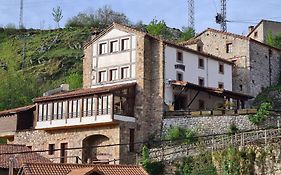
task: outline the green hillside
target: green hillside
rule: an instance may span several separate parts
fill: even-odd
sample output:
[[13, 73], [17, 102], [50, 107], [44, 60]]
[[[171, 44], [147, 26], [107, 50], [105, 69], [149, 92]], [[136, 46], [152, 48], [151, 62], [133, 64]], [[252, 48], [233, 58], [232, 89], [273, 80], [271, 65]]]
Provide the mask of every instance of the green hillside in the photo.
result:
[[39, 96], [44, 92], [50, 89], [57, 87], [63, 83], [69, 83], [72, 90], [82, 86], [82, 71], [83, 43], [89, 39], [90, 35], [90, 28], [64, 28], [66, 29], [50, 30], [27, 30], [5, 29], [0, 29], [0, 106], [0, 110], [25, 105], [32, 103], [32, 98]]

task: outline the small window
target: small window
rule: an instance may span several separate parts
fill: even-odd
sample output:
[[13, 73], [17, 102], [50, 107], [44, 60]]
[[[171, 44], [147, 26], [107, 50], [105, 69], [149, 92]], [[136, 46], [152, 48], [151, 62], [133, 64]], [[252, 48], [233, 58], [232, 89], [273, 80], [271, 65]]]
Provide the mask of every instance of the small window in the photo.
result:
[[199, 76], [198, 81], [199, 86], [205, 86], [204, 79], [205, 78], [200, 77]]
[[228, 43], [227, 45], [226, 43], [226, 53], [232, 53], [233, 49], [232, 43]]
[[121, 69], [121, 79], [125, 79], [130, 77], [129, 74], [129, 67], [124, 67], [122, 68]]
[[198, 58], [198, 68], [204, 69], [204, 59], [202, 58]]
[[258, 32], [256, 32], [258, 31], [254, 32], [254, 37], [258, 37]]
[[106, 81], [106, 71], [100, 71], [99, 74], [99, 80], [98, 78], [99, 81], [97, 82], [102, 82]]
[[224, 64], [223, 63], [219, 63], [219, 73], [224, 74]]
[[32, 150], [32, 146], [27, 146], [27, 149], [28, 147], [31, 151]]
[[55, 149], [55, 144], [49, 144], [48, 151], [48, 155], [54, 155]]
[[220, 89], [224, 89], [224, 83], [223, 82], [219, 82], [218, 85], [219, 90]]
[[121, 51], [128, 50], [130, 47], [129, 42], [129, 38], [124, 38], [126, 39], [121, 39]]
[[110, 53], [117, 52], [118, 50], [118, 42], [116, 39], [115, 41], [111, 41], [110, 44]]
[[182, 64], [183, 60], [183, 53], [178, 51], [177, 54], [177, 62], [181, 62]]
[[199, 107], [198, 105], [199, 109], [200, 110], [206, 109], [205, 108], [205, 104], [204, 100], [199, 100]]
[[243, 91], [243, 85], [239, 85], [240, 91]]
[[129, 152], [134, 152], [135, 148], [134, 150], [134, 146], [135, 142], [134, 144], [135, 140], [135, 130], [134, 129], [130, 129], [129, 132], [130, 136], [129, 141]]
[[102, 43], [100, 44], [99, 45], [99, 54], [105, 54], [107, 50], [106, 46], [107, 48], [107, 44], [106, 43]]
[[198, 45], [197, 46], [197, 51], [201, 52], [202, 50], [202, 46]]
[[67, 163], [67, 153], [68, 143], [61, 143], [60, 156], [60, 163]]
[[109, 81], [113, 81], [118, 79], [118, 73], [117, 69], [112, 69], [110, 70]]
[[179, 72], [177, 72], [177, 80], [179, 81], [183, 81], [183, 74]]

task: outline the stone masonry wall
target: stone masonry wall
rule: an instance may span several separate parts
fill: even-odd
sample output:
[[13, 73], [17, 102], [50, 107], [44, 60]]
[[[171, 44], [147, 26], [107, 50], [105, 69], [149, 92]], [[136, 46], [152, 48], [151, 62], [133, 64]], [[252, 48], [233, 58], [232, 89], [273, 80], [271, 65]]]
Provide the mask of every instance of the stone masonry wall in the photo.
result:
[[87, 46], [84, 50], [83, 68], [83, 87], [85, 88], [89, 88], [91, 87], [91, 83], [92, 67], [93, 47], [94, 46], [91, 45]]
[[[251, 64], [250, 69], [251, 67], [251, 81], [249, 81], [249, 83], [251, 87], [251, 95], [255, 96], [261, 92], [263, 88], [269, 87], [269, 86], [278, 84], [280, 79], [280, 54], [277, 50], [266, 47], [256, 42], [252, 41], [251, 40], [250, 48], [250, 52]], [[273, 52], [270, 56], [269, 52]]]
[[[28, 146], [32, 146], [32, 150], [48, 150], [49, 144], [55, 144], [55, 149], [60, 149], [60, 143], [68, 143], [68, 148], [82, 148], [83, 139], [89, 136], [96, 135], [102, 135], [108, 137], [109, 141], [101, 143], [102, 145], [106, 144], [119, 144], [120, 140], [120, 129], [118, 125], [112, 125], [114, 126], [95, 127], [97, 128], [91, 127], [62, 130], [45, 131], [43, 130], [35, 130], [16, 132], [14, 139], [10, 144], [20, 144]], [[110, 160], [116, 159], [120, 159], [120, 150], [119, 145], [115, 147], [111, 147], [107, 150], [110, 155]], [[48, 158], [55, 158], [53, 162], [59, 162], [60, 151], [56, 151], [53, 155], [48, 155], [48, 151], [41, 153], [39, 153]], [[73, 150], [67, 150], [67, 156], [78, 156], [82, 159], [82, 149], [77, 149]], [[67, 163], [75, 163], [75, 158], [69, 158]]]
[[[227, 116], [201, 116], [197, 117], [187, 116], [177, 117], [170, 117], [163, 120], [163, 132], [164, 132], [171, 126], [178, 126], [197, 130], [200, 135], [206, 135], [221, 134], [228, 133], [231, 124], [235, 124], [239, 130], [239, 131], [243, 131], [249, 130], [258, 129], [258, 127], [254, 125], [248, 120], [248, 116], [244, 115], [232, 115]], [[281, 116], [270, 116], [260, 128], [276, 127], [280, 124], [281, 120]]]

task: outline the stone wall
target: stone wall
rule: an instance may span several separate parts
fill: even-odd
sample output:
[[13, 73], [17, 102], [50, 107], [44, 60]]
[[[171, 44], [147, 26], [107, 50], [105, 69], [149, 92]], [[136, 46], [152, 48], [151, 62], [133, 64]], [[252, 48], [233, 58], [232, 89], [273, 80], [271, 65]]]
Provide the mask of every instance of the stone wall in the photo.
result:
[[[55, 149], [60, 149], [61, 143], [67, 143], [69, 148], [79, 148], [79, 149], [69, 150], [67, 152], [67, 156], [79, 156], [82, 160], [82, 149], [80, 149], [83, 146], [83, 140], [89, 136], [97, 135], [98, 136], [102, 135], [108, 137], [109, 139], [108, 141], [101, 143], [101, 145], [116, 144], [120, 144], [120, 129], [118, 125], [111, 125], [113, 126], [93, 127], [87, 127], [74, 129], [49, 130], [51, 131], [38, 130], [34, 130], [17, 132], [14, 137], [14, 141], [10, 141], [10, 144], [20, 144], [28, 146], [31, 146], [33, 151], [36, 150], [49, 150], [49, 144], [55, 144]], [[117, 161], [120, 157], [120, 149], [118, 145], [113, 147], [109, 147], [107, 151], [108, 151], [110, 160], [116, 159]], [[40, 153], [44, 156], [51, 159], [54, 158], [54, 162], [59, 162], [60, 151], [55, 151], [54, 155], [48, 155], [48, 151], [44, 151], [46, 152]], [[69, 158], [67, 163], [75, 163], [75, 158]]]
[[[172, 126], [178, 126], [197, 130], [200, 135], [201, 135], [224, 134], [229, 132], [230, 125], [232, 124], [236, 125], [239, 130], [240, 131], [244, 131], [258, 129], [258, 127], [250, 122], [247, 115], [231, 115], [227, 116], [200, 116], [196, 117], [188, 116], [178, 116], [166, 118], [163, 121], [163, 132], [167, 131], [168, 128]], [[276, 127], [280, 124], [281, 120], [281, 116], [270, 116], [265, 122], [264, 124], [259, 127], [259, 128], [263, 128]]]
[[84, 49], [83, 67], [83, 87], [86, 88], [90, 88], [92, 83], [91, 83], [92, 67], [93, 48], [93, 45], [92, 44], [90, 45], [85, 48]]
[[280, 79], [280, 53], [276, 49], [272, 49], [268, 47], [266, 47], [257, 42], [251, 40], [250, 45], [250, 65], [251, 81], [249, 81], [250, 86], [251, 90], [251, 95], [255, 96], [259, 94], [262, 90], [263, 89], [270, 86], [278, 84]]

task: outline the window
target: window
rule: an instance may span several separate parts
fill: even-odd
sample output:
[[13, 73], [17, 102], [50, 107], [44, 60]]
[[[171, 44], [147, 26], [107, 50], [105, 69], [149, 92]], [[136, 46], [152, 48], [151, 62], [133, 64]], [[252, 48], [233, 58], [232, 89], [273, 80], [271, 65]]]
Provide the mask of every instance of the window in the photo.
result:
[[107, 44], [106, 43], [102, 43], [100, 44], [99, 45], [99, 54], [105, 54], [107, 50], [106, 46], [107, 48]]
[[116, 39], [115, 41], [111, 41], [110, 44], [110, 53], [117, 52], [118, 50], [118, 42]]
[[181, 62], [182, 64], [183, 60], [183, 53], [178, 51], [177, 54], [177, 62]]
[[178, 81], [183, 81], [183, 74], [181, 72], [177, 72], [177, 77], [176, 77]]
[[228, 43], [227, 45], [226, 43], [226, 53], [232, 53], [233, 49], [232, 43]]
[[99, 74], [99, 80], [98, 78], [99, 81], [97, 82], [102, 82], [106, 81], [106, 71], [100, 71]]
[[55, 149], [55, 144], [49, 144], [48, 151], [48, 155], [54, 155]]
[[243, 85], [239, 85], [240, 91], [243, 91]]
[[133, 152], [134, 150], [135, 135], [135, 130], [134, 129], [130, 129], [129, 132], [130, 136], [129, 141], [129, 152]]
[[204, 100], [199, 100], [199, 107], [198, 105], [199, 109], [200, 110], [206, 109], [205, 108], [205, 104]]
[[130, 47], [129, 42], [129, 38], [124, 38], [126, 39], [121, 39], [121, 51], [128, 50]]
[[219, 63], [219, 73], [224, 74], [224, 64], [223, 63]]
[[67, 150], [68, 144], [66, 143], [61, 143], [60, 156], [60, 163], [67, 163], [67, 153], [66, 148]]
[[109, 81], [113, 81], [118, 79], [118, 74], [117, 69], [112, 69], [110, 70]]
[[205, 86], [204, 82], [204, 78], [200, 77], [198, 79], [198, 85], [201, 86]]
[[197, 46], [197, 51], [201, 52], [202, 50], [202, 46], [198, 45]]
[[204, 59], [202, 58], [198, 58], [198, 68], [204, 69]]
[[258, 32], [256, 32], [258, 31], [254, 32], [254, 37], [258, 37]]
[[129, 67], [125, 67], [121, 68], [121, 79], [124, 79], [129, 78]]
[[26, 146], [31, 150], [32, 150], [32, 146]]
[[223, 89], [224, 89], [224, 83], [223, 82], [219, 82], [218, 84], [218, 88]]

